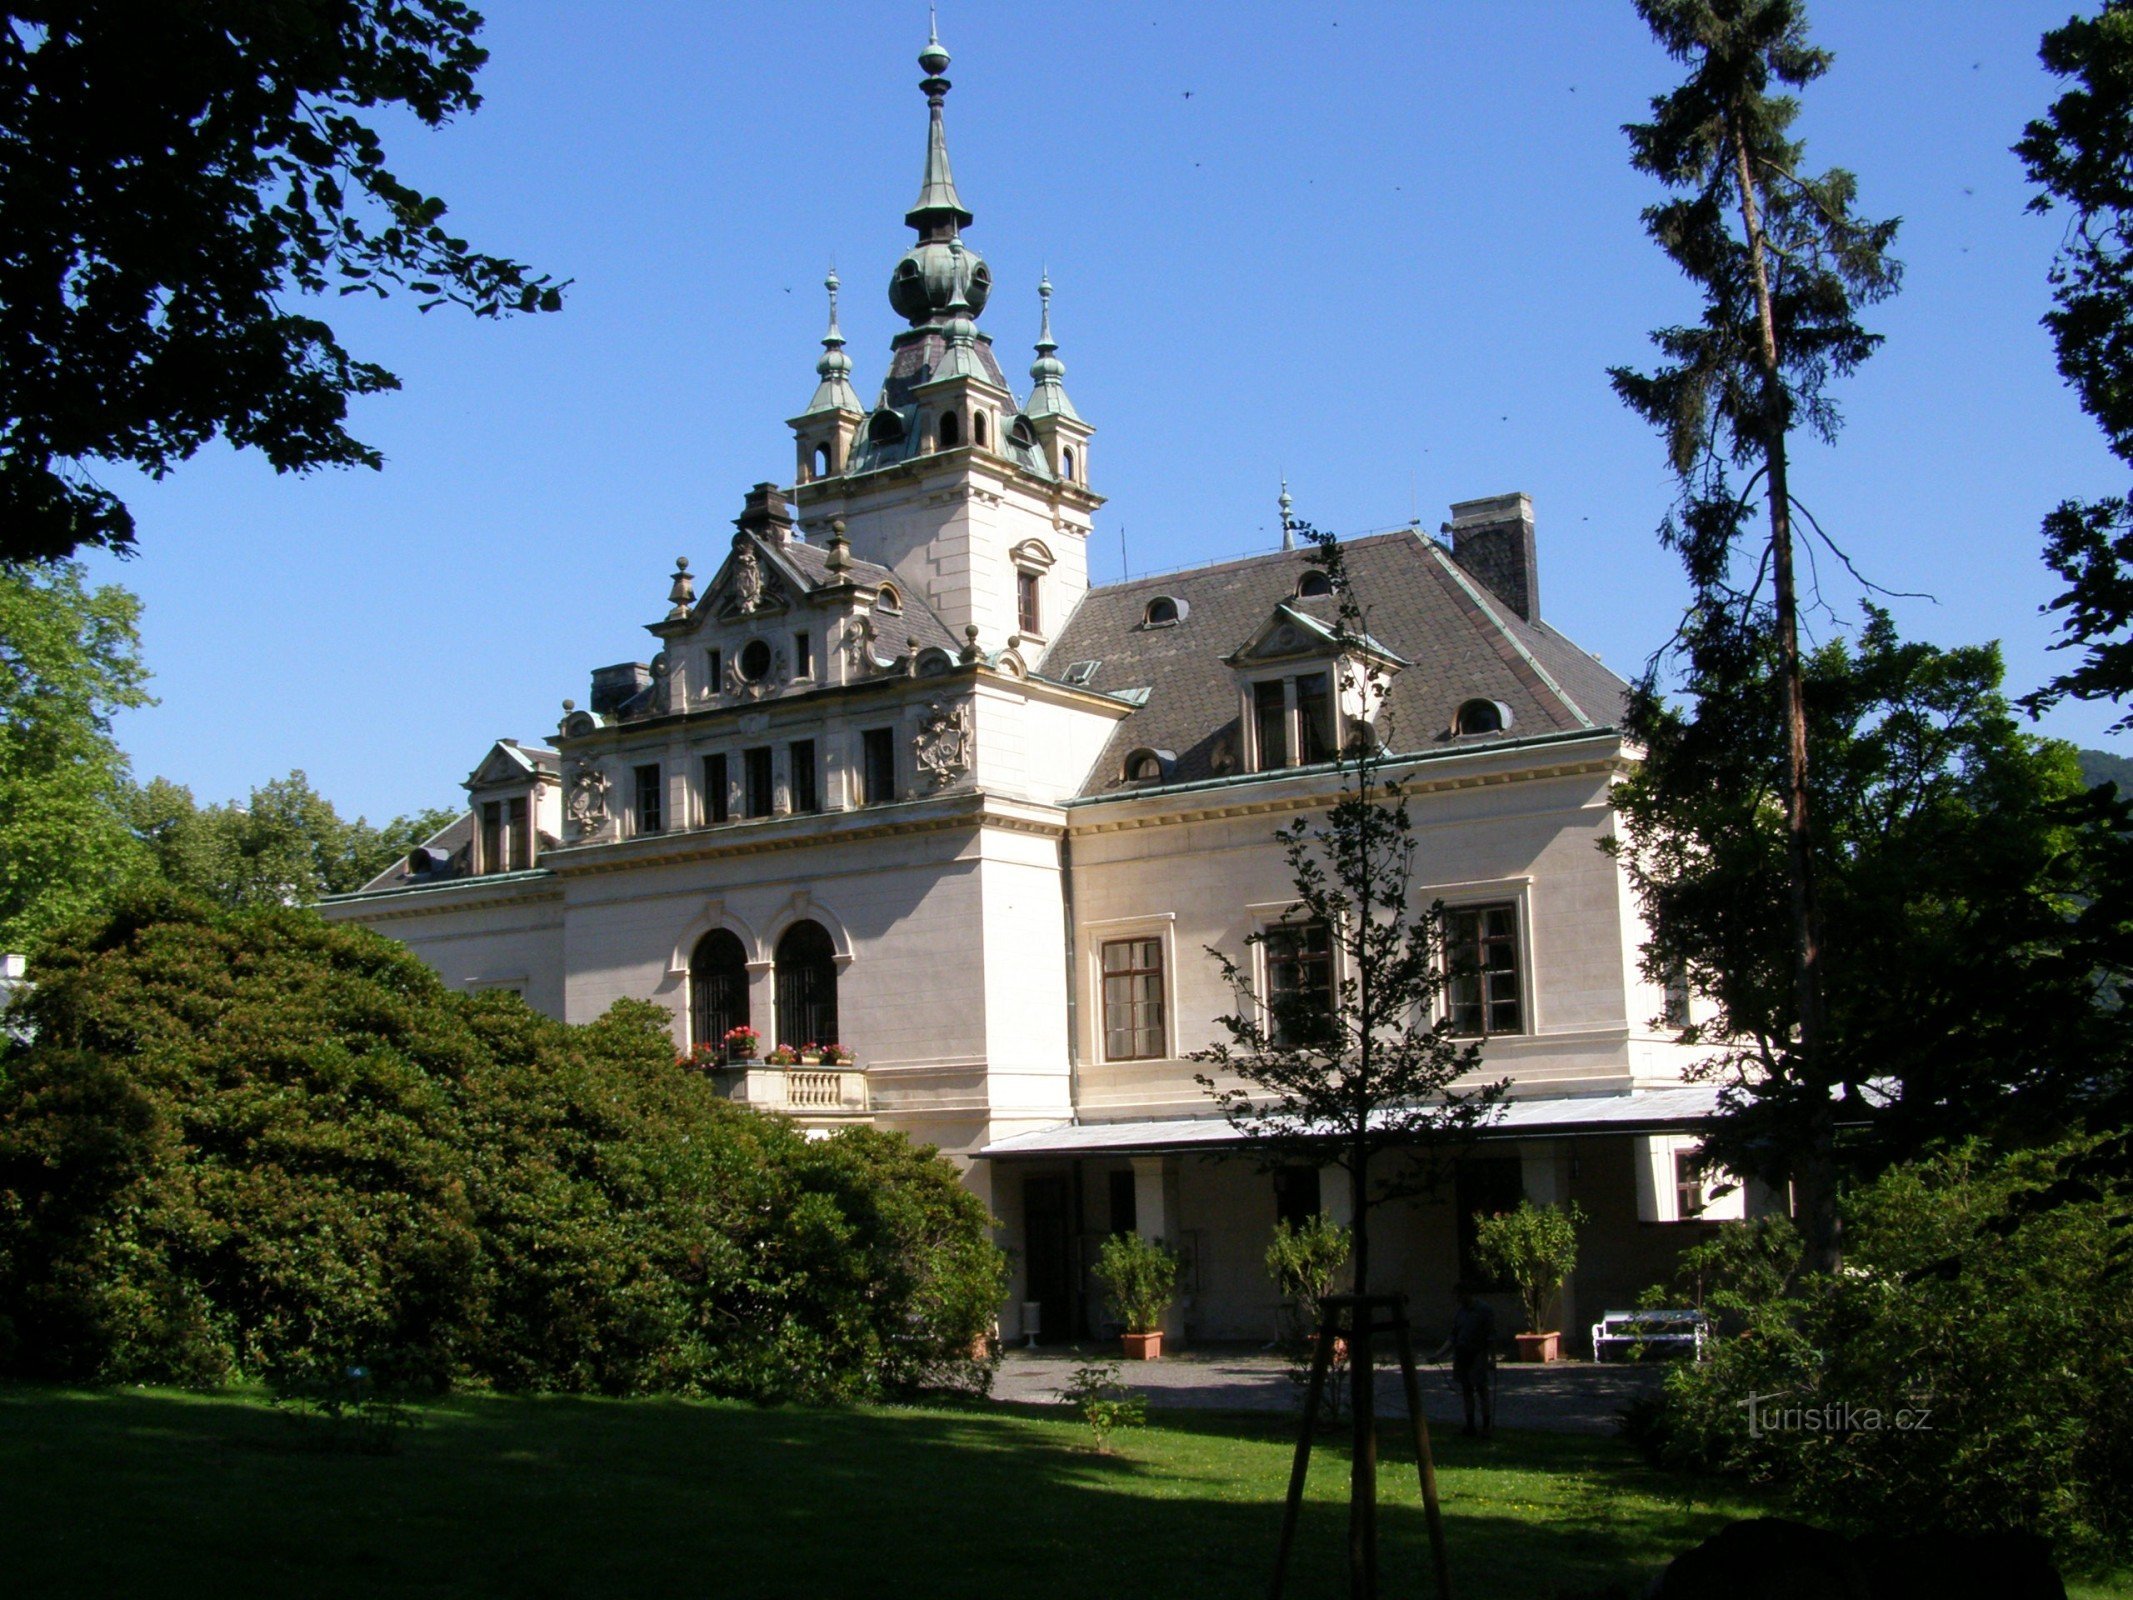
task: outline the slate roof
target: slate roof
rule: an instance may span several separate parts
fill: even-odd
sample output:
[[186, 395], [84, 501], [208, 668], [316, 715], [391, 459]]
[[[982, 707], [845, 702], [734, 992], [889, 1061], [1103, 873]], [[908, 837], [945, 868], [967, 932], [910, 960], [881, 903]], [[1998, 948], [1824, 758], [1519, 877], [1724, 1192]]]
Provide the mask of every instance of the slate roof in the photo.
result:
[[[851, 581], [870, 588], [892, 585], [901, 603], [900, 613], [877, 609], [873, 612], [877, 633], [877, 654], [891, 658], [903, 651], [908, 640], [916, 639], [921, 650], [938, 646], [957, 656], [966, 642], [949, 627], [907, 581], [888, 568], [852, 557], [845, 575]], [[769, 548], [816, 589], [831, 583], [835, 576], [828, 570], [828, 548], [795, 539]]]
[[[1527, 623], [1461, 568], [1442, 545], [1405, 530], [1343, 543], [1349, 577], [1369, 635], [1408, 664], [1392, 678], [1387, 697], [1392, 747], [1403, 752], [1485, 744], [1540, 734], [1619, 726], [1628, 684], [1544, 623]], [[1214, 760], [1218, 744], [1237, 750], [1238, 677], [1223, 661], [1253, 637], [1282, 603], [1331, 621], [1333, 598], [1294, 599], [1298, 579], [1313, 568], [1307, 551], [1295, 550], [1091, 589], [1045, 655], [1040, 675], [1060, 681], [1076, 662], [1100, 662], [1085, 686], [1112, 695], [1148, 690], [1145, 706], [1119, 725], [1082, 791], [1084, 797], [1135, 791], [1120, 780], [1125, 756], [1143, 747], [1175, 752], [1167, 782], [1182, 783], [1222, 776]], [[1459, 706], [1473, 698], [1497, 701], [1511, 710], [1510, 726], [1500, 734], [1454, 736], [1449, 730]], [[1148, 626], [1146, 604], [1160, 595], [1178, 600], [1185, 617], [1176, 625]]]

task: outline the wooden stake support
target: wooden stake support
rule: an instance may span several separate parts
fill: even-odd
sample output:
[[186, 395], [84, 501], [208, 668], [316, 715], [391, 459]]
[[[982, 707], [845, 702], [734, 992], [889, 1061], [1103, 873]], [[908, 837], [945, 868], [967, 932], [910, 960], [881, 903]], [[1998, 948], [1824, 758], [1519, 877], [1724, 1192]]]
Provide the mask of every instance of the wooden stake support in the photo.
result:
[[1376, 1435], [1371, 1339], [1376, 1332], [1393, 1333], [1400, 1359], [1439, 1600], [1451, 1600], [1449, 1570], [1427, 1421], [1423, 1407], [1404, 1295], [1328, 1296], [1321, 1304], [1321, 1317], [1305, 1400], [1302, 1427], [1292, 1467], [1269, 1598], [1280, 1600], [1302, 1504], [1313, 1437], [1336, 1342], [1346, 1338], [1354, 1370], [1356, 1402], [1353, 1408], [1354, 1446], [1349, 1538], [1352, 1600], [1377, 1600], [1375, 1501]]

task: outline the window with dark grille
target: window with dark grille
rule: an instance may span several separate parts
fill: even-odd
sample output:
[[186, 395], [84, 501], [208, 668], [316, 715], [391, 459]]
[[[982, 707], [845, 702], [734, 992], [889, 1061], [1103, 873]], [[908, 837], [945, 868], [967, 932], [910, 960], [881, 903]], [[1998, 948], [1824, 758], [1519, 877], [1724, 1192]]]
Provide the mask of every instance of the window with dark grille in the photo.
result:
[[1136, 1174], [1131, 1170], [1112, 1170], [1108, 1175], [1108, 1194], [1109, 1206], [1108, 1231], [1113, 1234], [1131, 1234], [1137, 1230]]
[[1332, 760], [1335, 754], [1334, 719], [1330, 677], [1326, 672], [1298, 677], [1295, 682], [1298, 729], [1299, 762], [1306, 765]]
[[1162, 946], [1159, 938], [1140, 938], [1105, 942], [1101, 949], [1105, 1059], [1113, 1061], [1158, 1059], [1165, 1055]]
[[1302, 1228], [1321, 1212], [1321, 1171], [1315, 1167], [1291, 1166], [1277, 1168], [1272, 1175], [1277, 1221], [1288, 1225], [1292, 1230]]
[[815, 740], [794, 741], [790, 748], [792, 808], [795, 812], [812, 813], [820, 810]]
[[780, 939], [774, 952], [778, 1043], [796, 1048], [808, 1043], [827, 1044], [838, 1042], [836, 994], [837, 978], [834, 947], [827, 931], [813, 921], [795, 923]]
[[1267, 985], [1266, 992], [1273, 1042], [1283, 1045], [1304, 1045], [1320, 1040], [1330, 1032], [1333, 1013], [1332, 959], [1329, 933], [1325, 923], [1314, 921], [1269, 927], [1263, 939]]
[[1018, 611], [1018, 625], [1022, 633], [1032, 635], [1041, 634], [1041, 615], [1039, 607], [1039, 574], [1022, 570], [1017, 577]]
[[483, 803], [481, 847], [482, 869], [486, 874], [504, 871], [504, 842], [503, 809], [500, 801]]
[[707, 685], [714, 694], [722, 689], [722, 677], [723, 659], [721, 650], [714, 648], [707, 651], [707, 664], [708, 670]]
[[1522, 1162], [1515, 1157], [1476, 1157], [1460, 1161], [1455, 1171], [1454, 1190], [1457, 1236], [1461, 1276], [1478, 1288], [1494, 1292], [1516, 1288], [1509, 1278], [1496, 1278], [1482, 1266], [1476, 1247], [1476, 1219], [1516, 1210], [1524, 1198]]
[[896, 797], [896, 772], [893, 729], [882, 728], [865, 730], [862, 735], [862, 804], [878, 804], [893, 801]]
[[751, 818], [769, 817], [774, 811], [773, 751], [768, 747], [755, 747], [743, 751], [743, 771], [747, 814]]
[[506, 870], [525, 870], [533, 865], [533, 840], [529, 802], [522, 796], [505, 801], [504, 823], [509, 856]]
[[1697, 1219], [1706, 1208], [1706, 1192], [1700, 1152], [1693, 1150], [1676, 1150], [1673, 1159], [1677, 1219], [1685, 1221]]
[[708, 824], [721, 824], [729, 820], [730, 813], [728, 760], [724, 751], [703, 757], [703, 789], [702, 804], [704, 821]]
[[738, 937], [728, 930], [714, 929], [697, 942], [690, 963], [690, 996], [692, 1044], [722, 1048], [726, 1032], [750, 1022], [745, 951]]
[[1253, 704], [1258, 753], [1258, 768], [1264, 772], [1288, 766], [1287, 714], [1284, 682], [1275, 680], [1253, 684]]
[[1516, 907], [1507, 903], [1451, 909], [1446, 914], [1448, 979], [1447, 998], [1453, 1032], [1461, 1037], [1483, 1037], [1524, 1032]]
[[661, 783], [661, 768], [657, 763], [635, 767], [635, 807], [637, 831], [641, 834], [659, 833], [662, 828]]
[[812, 635], [805, 630], [795, 632], [793, 637], [794, 649], [794, 673], [796, 677], [807, 678], [813, 675], [812, 642]]

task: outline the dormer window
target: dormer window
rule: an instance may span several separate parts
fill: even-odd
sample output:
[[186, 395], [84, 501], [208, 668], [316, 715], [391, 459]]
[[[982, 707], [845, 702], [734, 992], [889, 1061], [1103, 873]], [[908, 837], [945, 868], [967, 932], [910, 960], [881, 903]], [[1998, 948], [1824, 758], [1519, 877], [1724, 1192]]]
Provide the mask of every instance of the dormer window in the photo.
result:
[[1027, 448], [1035, 447], [1036, 439], [1034, 430], [1025, 416], [1017, 415], [1009, 429], [1011, 442], [1018, 447]]
[[878, 592], [876, 604], [878, 609], [889, 612], [901, 612], [901, 598], [896, 588], [892, 585], [884, 584]]
[[1339, 744], [1331, 672], [1322, 670], [1258, 681], [1250, 685], [1256, 771], [1272, 771], [1291, 766], [1310, 766], [1332, 761]]
[[883, 409], [873, 414], [868, 424], [868, 437], [871, 442], [878, 445], [892, 445], [902, 442], [905, 437], [905, 426], [900, 416], [892, 410]]
[[1454, 735], [1466, 735], [1501, 732], [1509, 727], [1511, 720], [1510, 709], [1499, 702], [1486, 699], [1471, 699], [1461, 705], [1454, 719], [1453, 728]]
[[1130, 752], [1124, 765], [1123, 779], [1126, 783], [1138, 785], [1161, 783], [1167, 771], [1164, 753], [1146, 747]]
[[1313, 570], [1305, 573], [1299, 581], [1296, 591], [1297, 598], [1307, 598], [1329, 596], [1334, 592], [1332, 583], [1328, 574], [1319, 570]]
[[530, 805], [527, 797], [518, 797], [484, 802], [481, 807], [481, 872], [488, 874], [523, 870], [533, 865], [533, 842]]
[[1160, 596], [1150, 600], [1144, 609], [1144, 626], [1152, 628], [1174, 626], [1183, 620], [1188, 611], [1185, 603], [1173, 597]]

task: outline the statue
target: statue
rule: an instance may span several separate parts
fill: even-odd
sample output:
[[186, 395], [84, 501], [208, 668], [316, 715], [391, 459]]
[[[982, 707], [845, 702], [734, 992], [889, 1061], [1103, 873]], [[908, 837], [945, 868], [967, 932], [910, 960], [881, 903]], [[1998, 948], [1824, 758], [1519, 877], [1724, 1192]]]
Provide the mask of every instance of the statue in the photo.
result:
[[745, 613], [756, 610], [762, 599], [763, 582], [760, 564], [752, 548], [743, 544], [737, 553], [733, 589], [738, 609]]

